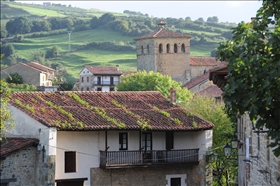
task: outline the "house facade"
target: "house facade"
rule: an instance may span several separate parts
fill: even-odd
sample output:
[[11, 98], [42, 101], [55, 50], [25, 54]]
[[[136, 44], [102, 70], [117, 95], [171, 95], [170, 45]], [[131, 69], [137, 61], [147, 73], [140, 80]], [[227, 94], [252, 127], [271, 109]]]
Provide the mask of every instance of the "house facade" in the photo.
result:
[[119, 65], [116, 65], [116, 67], [102, 66], [85, 66], [79, 75], [79, 81], [76, 85], [76, 89], [83, 91], [99, 91], [106, 92], [115, 91], [115, 84], [119, 83], [120, 81], [120, 77], [122, 73], [119, 69]]
[[181, 107], [169, 101], [158, 92], [112, 92], [108, 93], [88, 91], [77, 91], [65, 92], [37, 92], [27, 93], [21, 92], [13, 93], [10, 103], [10, 108], [16, 123], [14, 130], [9, 131], [9, 135], [20, 136], [27, 136], [39, 139], [40, 146], [45, 149], [43, 153], [45, 163], [52, 163], [47, 175], [55, 175], [49, 177], [43, 185], [54, 184], [58, 186], [69, 185], [171, 185], [205, 185], [206, 181], [205, 162], [204, 154], [212, 144], [212, 132], [213, 124], [190, 113]]
[[35, 62], [23, 63], [20, 62], [8, 67], [1, 70], [1, 78], [8, 78], [9, 74], [16, 73], [20, 75], [23, 79], [23, 84], [31, 84], [37, 86], [37, 87], [42, 86], [47, 87], [52, 86], [52, 81], [54, 77], [54, 74], [55, 70], [46, 66], [40, 64]]
[[[276, 180], [280, 177], [280, 157], [276, 157], [273, 152], [273, 148], [267, 146], [271, 143], [271, 139], [267, 136], [268, 129], [264, 128], [257, 128], [256, 126], [257, 120], [255, 123], [251, 121], [247, 112], [246, 111], [243, 115], [237, 114], [237, 126], [238, 148], [238, 185], [246, 186], [267, 185], [279, 185], [279, 181]], [[209, 79], [213, 81], [213, 83], [220, 87], [224, 87], [226, 84], [228, 72], [227, 63], [226, 65], [210, 70]]]

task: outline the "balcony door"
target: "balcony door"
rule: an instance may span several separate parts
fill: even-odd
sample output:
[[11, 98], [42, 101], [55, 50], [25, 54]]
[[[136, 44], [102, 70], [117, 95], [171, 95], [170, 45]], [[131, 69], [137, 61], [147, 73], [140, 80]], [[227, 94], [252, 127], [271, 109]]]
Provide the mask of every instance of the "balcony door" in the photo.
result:
[[110, 85], [114, 85], [114, 77], [110, 77]]
[[151, 162], [152, 160], [152, 133], [142, 133], [142, 142], [141, 144], [143, 152], [144, 150], [143, 155], [143, 162]]

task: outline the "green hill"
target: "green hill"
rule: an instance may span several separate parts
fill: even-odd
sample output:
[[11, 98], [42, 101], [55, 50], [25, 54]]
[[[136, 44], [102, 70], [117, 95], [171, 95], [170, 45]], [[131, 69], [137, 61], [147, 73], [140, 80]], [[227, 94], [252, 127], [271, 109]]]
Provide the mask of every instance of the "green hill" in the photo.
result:
[[[149, 17], [138, 12], [128, 11], [124, 14], [118, 13], [112, 13], [96, 10], [89, 10], [65, 6], [60, 4], [49, 6], [38, 5], [7, 2], [1, 2], [1, 35], [2, 47], [12, 44], [14, 48], [13, 55], [4, 57], [2, 67], [10, 65], [20, 61], [22, 62], [35, 61], [54, 67], [58, 65], [67, 69], [67, 73], [66, 77], [69, 82], [73, 82], [78, 78], [78, 74], [84, 65], [114, 65], [119, 64], [122, 71], [132, 70], [136, 70], [136, 60], [135, 43], [133, 39], [157, 29], [157, 22], [162, 21], [167, 22], [167, 29], [191, 35], [191, 56], [210, 56], [212, 51], [217, 47], [219, 42], [225, 41], [231, 35], [230, 28], [236, 25], [214, 22], [203, 22], [172, 18], [162, 19], [153, 17]], [[31, 31], [15, 31], [6, 27], [7, 22], [11, 22], [18, 18], [24, 17], [28, 18], [23, 20], [32, 22]], [[58, 49], [58, 55], [50, 57], [48, 53], [55, 45]], [[41, 26], [33, 26], [45, 23], [45, 27]], [[38, 31], [38, 29], [49, 29], [45, 31]], [[67, 31], [71, 31], [70, 36]]]

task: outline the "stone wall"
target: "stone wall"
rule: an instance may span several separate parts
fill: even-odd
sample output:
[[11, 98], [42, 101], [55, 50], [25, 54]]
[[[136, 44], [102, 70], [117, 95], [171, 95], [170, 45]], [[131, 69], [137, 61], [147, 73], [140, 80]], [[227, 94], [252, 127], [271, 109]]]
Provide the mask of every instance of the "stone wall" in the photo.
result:
[[[273, 153], [271, 148], [267, 146], [271, 141], [267, 135], [267, 133], [261, 133], [257, 134], [252, 127], [252, 123], [249, 118], [249, 117], [246, 113], [238, 119], [238, 138], [241, 143], [240, 147], [238, 151], [239, 156], [238, 157], [239, 162], [238, 179], [239, 185], [254, 186], [273, 185], [280, 185], [280, 182], [277, 182], [277, 178], [280, 177], [280, 157], [276, 157]], [[249, 161], [245, 162], [246, 156], [246, 137], [249, 137], [249, 152], [250, 156]], [[266, 173], [261, 173], [260, 171], [264, 172]]]
[[54, 157], [46, 157], [43, 151], [38, 151], [36, 147], [27, 147], [29, 148], [24, 148], [9, 155], [3, 160], [1, 160], [1, 179], [5, 179], [16, 178], [17, 181], [9, 183], [9, 186], [43, 186], [54, 185], [55, 173], [55, 168]]
[[134, 185], [141, 186], [166, 186], [168, 183], [167, 176], [178, 175], [186, 175], [185, 185], [192, 186], [204, 186], [206, 178], [205, 177], [205, 169], [204, 160], [202, 160], [199, 165], [179, 165], [173, 166], [151, 167], [128, 168], [118, 169], [109, 169], [91, 168], [91, 185], [107, 186], [130, 186]]

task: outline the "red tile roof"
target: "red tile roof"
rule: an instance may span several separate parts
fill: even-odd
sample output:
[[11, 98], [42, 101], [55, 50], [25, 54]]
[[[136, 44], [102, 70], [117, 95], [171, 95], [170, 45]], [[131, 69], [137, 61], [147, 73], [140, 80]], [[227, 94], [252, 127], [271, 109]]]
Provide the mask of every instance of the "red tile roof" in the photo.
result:
[[220, 65], [221, 63], [221, 61], [217, 61], [216, 58], [212, 57], [190, 57], [190, 64], [193, 66], [213, 66]]
[[3, 156], [13, 152], [20, 149], [30, 146], [34, 144], [38, 144], [39, 140], [34, 138], [3, 138], [1, 142], [0, 140], [0, 147], [1, 145], [0, 151], [0, 155]]
[[46, 72], [51, 71], [55, 71], [55, 70], [51, 68], [35, 62], [28, 62], [30, 63], [26, 63], [26, 65], [30, 66], [39, 70]]
[[189, 89], [190, 89], [195, 86], [203, 82], [209, 81], [209, 71], [204, 74], [202, 74], [202, 75], [195, 78], [188, 82], [184, 85], [181, 87], [185, 87]]
[[138, 40], [152, 38], [191, 38], [191, 36], [186, 34], [170, 31], [162, 28], [162, 29], [157, 30], [150, 33], [134, 39], [134, 40]]
[[122, 72], [118, 70], [118, 68], [117, 67], [109, 66], [85, 66], [85, 68], [86, 68], [92, 73], [95, 75], [122, 75]]
[[[49, 127], [57, 127], [61, 130], [114, 130], [119, 129], [140, 130], [142, 125], [146, 121], [151, 128], [146, 130], [153, 130], [164, 131], [168, 130], [173, 131], [190, 131], [211, 129], [215, 125], [201, 118], [191, 114], [180, 106], [171, 103], [157, 91], [113, 92], [107, 93], [103, 92], [85, 91], [75, 91], [67, 92], [14, 92], [9, 103], [16, 107], [36, 120]], [[170, 114], [170, 117], [163, 115], [163, 111]], [[193, 126], [193, 121], [199, 126], [197, 127]], [[175, 122], [178, 119], [181, 123], [180, 125]], [[159, 111], [154, 108], [158, 107]]]
[[223, 91], [216, 85], [214, 85], [207, 87], [207, 88], [196, 93], [196, 95], [200, 95], [212, 97], [220, 97], [222, 95]]

